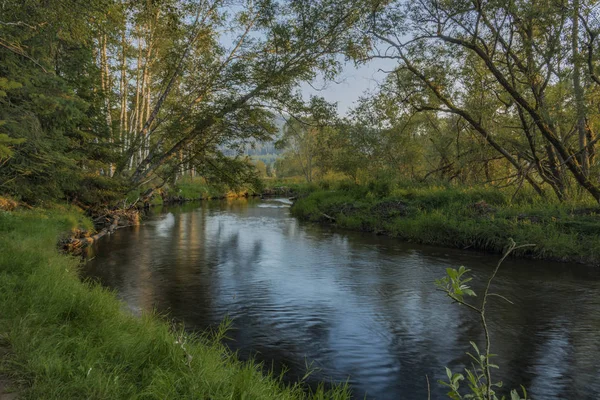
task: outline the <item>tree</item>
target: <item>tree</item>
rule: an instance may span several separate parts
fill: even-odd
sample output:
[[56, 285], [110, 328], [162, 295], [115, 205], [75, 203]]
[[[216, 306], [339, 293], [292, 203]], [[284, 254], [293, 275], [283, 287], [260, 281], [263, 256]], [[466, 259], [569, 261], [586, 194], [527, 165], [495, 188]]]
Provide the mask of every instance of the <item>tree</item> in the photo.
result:
[[101, 106], [101, 98], [94, 88], [98, 86], [98, 72], [93, 61], [93, 36], [89, 21], [102, 15], [96, 3], [86, 6], [78, 2], [44, 2], [32, 0], [4, 4], [0, 25], [0, 80], [2, 84], [0, 100], [0, 116], [2, 133], [10, 138], [12, 157], [5, 161], [0, 171], [2, 190], [28, 201], [67, 196], [71, 197], [81, 190], [80, 183], [96, 179], [90, 172], [105, 168], [111, 156], [109, 148], [105, 148], [102, 143], [109, 134], [98, 110]]
[[171, 122], [156, 126], [151, 122], [145, 122], [154, 140], [145, 158], [139, 162], [130, 179], [130, 185], [135, 186], [144, 183], [161, 167], [192, 148], [191, 158], [215, 143], [225, 144], [240, 140], [267, 138], [275, 132], [269, 109], [286, 109], [298, 104], [298, 94], [293, 90], [300, 81], [312, 79], [318, 70], [330, 77], [340, 68], [335, 56], [352, 39], [349, 35], [350, 29], [361, 15], [354, 2], [337, 2], [329, 0], [319, 2], [309, 1], [248, 3], [246, 9], [227, 22], [229, 29], [237, 33], [232, 48], [226, 50], [215, 43], [210, 62], [190, 63], [194, 73], [177, 74], [189, 80], [179, 84], [187, 88], [187, 93], [179, 98], [176, 116]]
[[[341, 3], [332, 0], [308, 1], [246, 1], [238, 8], [231, 8], [222, 0], [129, 2], [98, 0], [87, 5], [73, 0], [54, 2], [28, 0], [5, 5], [0, 23], [0, 77], [10, 83], [3, 93], [0, 119], [10, 143], [3, 139], [3, 153], [13, 153], [0, 172], [4, 190], [32, 201], [41, 195], [82, 200], [83, 186], [89, 194], [85, 201], [104, 202], [141, 186], [157, 187], [188, 171], [224, 176], [231, 172], [224, 164], [223, 150], [241, 149], [248, 143], [271, 138], [277, 131], [273, 112], [303, 109], [301, 97], [296, 88], [301, 81], [311, 80], [318, 72], [332, 78], [341, 66], [336, 54], [357, 38], [351, 28], [360, 18], [359, 1]], [[234, 155], [230, 159], [233, 166], [243, 162]], [[224, 174], [214, 174], [216, 167], [225, 168]]]
[[260, 177], [264, 177], [267, 176], [267, 166], [263, 161], [259, 160], [257, 160], [255, 164], [255, 167]]
[[267, 177], [273, 177], [273, 168], [271, 163], [270, 163], [266, 165], [266, 169], [265, 173]]
[[302, 114], [290, 117], [285, 124], [282, 137], [276, 142], [276, 146], [281, 149], [287, 149], [284, 157], [299, 167], [301, 173], [307, 182], [312, 182], [316, 172], [323, 174], [331, 167], [331, 143], [330, 139], [335, 133], [336, 116], [335, 111], [335, 105], [327, 103], [323, 98], [312, 97], [309, 104], [302, 110]]
[[[429, 111], [455, 114], [467, 122], [490, 146], [510, 163], [515, 171], [540, 193], [544, 184], [550, 185], [560, 199], [566, 196], [562, 166], [568, 170], [578, 187], [585, 189], [595, 200], [600, 201], [600, 187], [587, 170], [593, 167], [590, 155], [595, 153], [596, 122], [585, 116], [587, 108], [584, 103], [598, 88], [592, 85], [596, 64], [595, 34], [598, 28], [587, 29], [588, 38], [579, 33], [576, 16], [585, 24], [591, 25], [590, 10], [593, 3], [574, 2], [570, 4], [565, 3], [462, 1], [439, 2], [435, 0], [424, 0], [416, 3], [397, 1], [374, 6], [372, 16], [365, 21], [365, 30], [380, 46], [370, 57], [392, 58], [399, 61], [397, 73], [409, 74], [399, 98], [419, 111]], [[468, 87], [476, 81], [485, 82], [485, 89], [478, 92], [489, 94], [485, 111], [490, 117], [503, 111], [507, 120], [518, 121], [520, 126], [512, 130], [523, 145], [518, 153], [507, 147], [508, 138], [500, 137], [482, 111], [468, 102]], [[580, 78], [581, 57], [577, 49], [589, 47], [589, 76]], [[584, 135], [582, 121], [587, 121]], [[567, 37], [566, 32], [571, 32], [571, 41]]]

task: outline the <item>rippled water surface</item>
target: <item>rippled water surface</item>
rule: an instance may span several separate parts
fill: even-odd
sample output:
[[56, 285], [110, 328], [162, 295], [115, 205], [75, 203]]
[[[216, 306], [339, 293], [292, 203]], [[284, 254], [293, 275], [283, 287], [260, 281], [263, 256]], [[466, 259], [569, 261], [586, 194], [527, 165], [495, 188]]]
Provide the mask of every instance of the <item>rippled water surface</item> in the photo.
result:
[[[434, 280], [444, 275], [445, 268], [464, 265], [473, 270], [475, 290], [480, 290], [483, 283], [499, 257], [472, 252], [407, 244], [391, 238], [337, 230], [301, 223], [289, 215], [289, 202], [283, 198], [266, 201], [241, 199], [193, 204], [158, 211], [141, 226], [120, 230], [96, 244], [94, 258], [86, 264], [82, 273], [115, 290], [133, 312], [156, 309], [182, 321], [191, 329], [202, 330], [218, 324], [227, 314], [234, 320], [230, 346], [244, 358], [252, 356], [279, 370], [285, 364], [290, 380], [304, 375], [308, 363], [317, 369], [308, 380], [349, 381], [358, 398], [395, 399], [427, 399], [426, 376], [430, 377], [432, 398], [443, 398], [445, 391], [435, 382], [445, 377], [444, 365], [459, 371], [468, 361], [469, 340], [482, 341], [482, 332], [474, 315], [455, 305], [434, 288]], [[600, 271], [579, 265], [509, 260], [502, 268], [492, 290], [512, 300], [513, 306], [495, 297], [489, 306], [495, 362], [501, 366], [496, 376], [511, 388], [523, 384], [534, 399], [599, 399], [600, 391]]]

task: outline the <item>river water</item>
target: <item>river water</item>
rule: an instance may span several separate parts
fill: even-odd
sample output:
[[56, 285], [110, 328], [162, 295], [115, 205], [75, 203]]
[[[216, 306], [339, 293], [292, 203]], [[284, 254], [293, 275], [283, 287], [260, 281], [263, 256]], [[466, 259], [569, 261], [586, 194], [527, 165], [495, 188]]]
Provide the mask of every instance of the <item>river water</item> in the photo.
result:
[[[289, 202], [284, 199], [260, 200], [237, 199], [190, 204], [158, 210], [140, 226], [120, 230], [96, 243], [93, 258], [84, 266], [82, 274], [114, 290], [134, 313], [155, 309], [185, 323], [187, 329], [202, 331], [219, 324], [227, 315], [234, 320], [228, 345], [244, 359], [252, 356], [278, 371], [285, 365], [289, 381], [304, 375], [307, 364], [314, 370], [307, 383], [349, 381], [357, 398], [390, 399], [426, 399], [428, 376], [433, 399], [443, 398], [446, 391], [436, 381], [445, 377], [445, 365], [458, 372], [468, 363], [469, 340], [483, 344], [482, 330], [475, 315], [453, 303], [434, 287], [434, 281], [444, 275], [446, 268], [464, 265], [473, 271], [473, 288], [479, 292], [498, 259], [496, 255], [403, 243], [397, 239], [345, 231], [299, 222], [289, 214]], [[513, 301], [512, 305], [495, 296], [488, 305], [494, 360], [501, 368], [494, 375], [508, 387], [525, 386], [533, 399], [599, 399], [600, 391], [600, 270], [586, 266], [510, 259], [502, 267], [491, 289]]]

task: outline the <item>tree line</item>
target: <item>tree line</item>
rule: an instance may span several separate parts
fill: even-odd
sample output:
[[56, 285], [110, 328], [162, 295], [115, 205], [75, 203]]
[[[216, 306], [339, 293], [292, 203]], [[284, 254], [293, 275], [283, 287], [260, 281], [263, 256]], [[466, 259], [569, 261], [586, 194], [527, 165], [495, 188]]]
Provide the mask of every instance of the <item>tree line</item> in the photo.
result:
[[[567, 200], [584, 192], [600, 202], [600, 187], [597, 155], [600, 75], [598, 71], [600, 12], [597, 0], [503, 1], [457, 0], [350, 0], [156, 0], [138, 1], [96, 0], [86, 3], [75, 0], [25, 0], [3, 2], [0, 24], [0, 190], [28, 201], [61, 197], [86, 203], [109, 202], [135, 188], [158, 188], [184, 173], [241, 183], [253, 178], [256, 169], [240, 155], [249, 143], [272, 140], [278, 129], [278, 114], [288, 119], [278, 146], [287, 150], [275, 166], [278, 174], [300, 174], [309, 182], [333, 170], [357, 182], [385, 177], [521, 187], [528, 186], [541, 196]], [[346, 117], [337, 116], [335, 107], [316, 97], [306, 103], [297, 87], [319, 75], [333, 80], [347, 62], [366, 64], [375, 59], [386, 59], [395, 64], [376, 92], [365, 94]]]
[[374, 2], [358, 28], [369, 43], [368, 49], [349, 53], [357, 63], [367, 63], [374, 59], [385, 59], [396, 64], [376, 92], [363, 97], [347, 117], [328, 122], [330, 129], [317, 135], [309, 114], [303, 116], [303, 129], [299, 130], [297, 119], [289, 122], [286, 135], [291, 144], [285, 158], [291, 173], [301, 171], [308, 181], [331, 171], [341, 172], [355, 180], [381, 179], [387, 176], [423, 181], [432, 180], [465, 184], [492, 184], [498, 186], [530, 187], [541, 196], [566, 200], [585, 192], [599, 202], [600, 188], [597, 153], [599, 113], [598, 38], [600, 31], [600, 7], [596, 1], [456, 1], [420, 0], [415, 2], [402, 1]]
[[183, 171], [204, 176], [217, 175], [232, 182], [245, 181], [253, 172], [253, 167], [242, 159], [224, 155], [222, 149], [243, 146], [246, 141], [267, 139], [277, 131], [272, 111], [296, 107], [301, 101], [297, 88], [299, 82], [312, 79], [316, 73], [332, 75], [341, 67], [335, 56], [354, 39], [352, 30], [361, 15], [357, 3], [329, 1], [294, 1], [152, 0], [136, 2], [109, 0], [98, 0], [86, 3], [75, 0], [25, 0], [4, 2], [0, 24], [0, 121], [1, 190], [30, 202], [44, 198], [67, 198], [84, 202], [107, 201], [137, 187], [159, 187]]

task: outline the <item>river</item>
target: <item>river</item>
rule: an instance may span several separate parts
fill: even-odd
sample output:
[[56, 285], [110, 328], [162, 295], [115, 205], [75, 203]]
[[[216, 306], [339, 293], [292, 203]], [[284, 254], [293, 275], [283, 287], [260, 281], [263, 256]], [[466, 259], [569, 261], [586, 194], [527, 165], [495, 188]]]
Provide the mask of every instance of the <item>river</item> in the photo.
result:
[[[475, 314], [453, 303], [435, 288], [434, 281], [444, 275], [446, 268], [463, 265], [472, 270], [474, 291], [479, 291], [500, 257], [484, 253], [410, 244], [392, 238], [339, 230], [301, 222], [290, 216], [288, 200], [235, 199], [197, 203], [156, 210], [141, 226], [122, 229], [95, 244], [93, 258], [82, 268], [82, 275], [114, 290], [134, 314], [154, 309], [184, 323], [189, 330], [202, 331], [217, 325], [227, 316], [234, 320], [228, 345], [244, 359], [253, 357], [278, 371], [285, 365], [290, 381], [304, 375], [307, 364], [314, 370], [307, 381], [349, 382], [357, 398], [382, 399], [426, 399], [428, 376], [433, 399], [443, 398], [446, 391], [436, 380], [445, 378], [445, 365], [458, 372], [468, 363], [469, 340], [483, 343], [483, 334]], [[502, 267], [491, 289], [511, 300], [513, 305], [495, 296], [488, 306], [494, 361], [501, 368], [493, 373], [507, 387], [525, 386], [533, 399], [600, 399], [600, 269], [578, 265], [509, 259]]]

